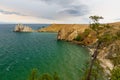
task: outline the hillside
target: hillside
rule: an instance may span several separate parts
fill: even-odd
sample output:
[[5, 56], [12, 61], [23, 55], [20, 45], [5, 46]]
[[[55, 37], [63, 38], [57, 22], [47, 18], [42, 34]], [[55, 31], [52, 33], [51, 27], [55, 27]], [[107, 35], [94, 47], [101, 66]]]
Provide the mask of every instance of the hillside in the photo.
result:
[[89, 47], [92, 53], [92, 55], [99, 41], [103, 41], [102, 42], [98, 50], [99, 54], [97, 57], [97, 58], [100, 62], [100, 64], [103, 68], [105, 72], [105, 73], [110, 74], [110, 69], [111, 71], [114, 67], [115, 66], [119, 66], [120, 64], [120, 22], [116, 22], [116, 23], [103, 24], [99, 27], [97, 29], [97, 31], [96, 31], [87, 25], [81, 24], [54, 24], [47, 27], [39, 30], [39, 31], [46, 32], [58, 32], [57, 40], [58, 38], [58, 40], [62, 40], [74, 42], [81, 45], [81, 44]]
[[100, 62], [100, 64], [103, 68], [105, 72], [105, 73], [110, 74], [110, 69], [111, 71], [114, 67], [115, 66], [119, 66], [120, 64], [120, 26], [119, 28], [120, 24], [120, 23], [113, 23], [109, 24], [104, 24], [103, 26], [103, 24], [95, 30], [90, 27], [87, 27], [83, 32], [83, 30], [79, 28], [80, 29], [65, 28], [61, 29], [58, 34], [58, 40], [62, 40], [71, 41], [81, 45], [81, 44], [89, 47], [92, 52], [92, 55], [99, 41], [103, 42], [101, 43], [99, 48], [98, 50], [99, 56], [98, 54], [97, 58]]
[[83, 24], [51, 24], [50, 26], [36, 30], [39, 32], [57, 32], [63, 28], [70, 28], [79, 29], [79, 27], [85, 27], [89, 25]]

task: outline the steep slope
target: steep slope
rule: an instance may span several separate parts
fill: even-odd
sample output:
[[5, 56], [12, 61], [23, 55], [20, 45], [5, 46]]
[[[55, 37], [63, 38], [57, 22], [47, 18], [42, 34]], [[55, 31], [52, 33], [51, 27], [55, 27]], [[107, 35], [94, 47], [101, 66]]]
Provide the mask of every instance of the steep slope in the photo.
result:
[[58, 32], [57, 40], [58, 38], [58, 40], [62, 40], [74, 42], [78, 44], [81, 44], [89, 47], [93, 55], [93, 53], [99, 40], [102, 40], [102, 43], [98, 50], [99, 54], [97, 58], [100, 62], [100, 64], [103, 68], [106, 73], [109, 74], [110, 74], [110, 70], [112, 70], [114, 66], [116, 66], [120, 65], [120, 22], [116, 22], [116, 23], [103, 24], [99, 27], [97, 31], [96, 31], [89, 27], [89, 25], [83, 24], [53, 24], [45, 28], [40, 29], [39, 31], [42, 32]]
[[61, 29], [58, 33], [58, 40], [63, 40], [75, 42], [79, 44], [81, 44], [87, 46], [91, 49], [91, 50], [93, 53], [95, 49], [97, 44], [98, 44], [98, 41], [102, 41], [102, 42], [98, 50], [99, 55], [98, 55], [97, 59], [101, 62], [100, 64], [104, 69], [107, 74], [110, 74], [110, 70], [112, 70], [114, 66], [116, 66], [120, 65], [120, 29], [119, 25], [120, 25], [119, 23], [115, 24], [117, 23], [112, 23], [106, 26], [104, 25], [105, 26], [100, 26], [97, 31], [97, 32], [92, 29], [93, 28], [88, 27], [83, 29], [83, 28], [72, 29], [66, 28]]

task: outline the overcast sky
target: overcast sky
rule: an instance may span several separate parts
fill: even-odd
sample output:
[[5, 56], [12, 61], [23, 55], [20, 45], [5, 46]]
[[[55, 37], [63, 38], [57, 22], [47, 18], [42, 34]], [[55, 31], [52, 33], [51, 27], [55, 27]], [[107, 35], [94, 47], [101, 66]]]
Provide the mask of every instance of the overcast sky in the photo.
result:
[[105, 17], [103, 18], [105, 19], [101, 21], [104, 22], [116, 22], [120, 21], [120, 0], [0, 0], [0, 23], [73, 23], [90, 23], [89, 16], [93, 15], [97, 15]]

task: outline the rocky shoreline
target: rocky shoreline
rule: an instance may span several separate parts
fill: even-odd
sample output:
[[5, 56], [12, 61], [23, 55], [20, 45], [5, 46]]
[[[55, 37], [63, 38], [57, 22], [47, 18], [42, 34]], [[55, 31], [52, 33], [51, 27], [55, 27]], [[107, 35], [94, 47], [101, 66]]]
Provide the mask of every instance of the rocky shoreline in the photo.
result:
[[[96, 37], [99, 36], [100, 38], [104, 38], [105, 36], [107, 39], [111, 38], [112, 40], [111, 36], [113, 36], [110, 34], [114, 34], [113, 37], [115, 36], [116, 38], [116, 33], [120, 31], [120, 23], [118, 26], [118, 22], [116, 26], [116, 23], [112, 23], [108, 25], [103, 28], [101, 26], [101, 29], [99, 31], [99, 35], [97, 35], [97, 34], [94, 30], [90, 29], [91, 28], [87, 25], [84, 25], [78, 26], [71, 24], [73, 25], [66, 25], [66, 28], [65, 26], [60, 29], [59, 29], [55, 32], [59, 32], [58, 33], [57, 39], [60, 40], [68, 41], [73, 43], [86, 46], [90, 51], [90, 53], [92, 56], [95, 50], [95, 45], [96, 45], [98, 40], [100, 40]], [[102, 43], [102, 45], [101, 45], [99, 50], [98, 48], [99, 56], [98, 54], [97, 58], [100, 62], [100, 64], [104, 70], [105, 74], [110, 76], [112, 74], [110, 74], [115, 65], [113, 60], [111, 59], [116, 57], [115, 55], [117, 54], [116, 49], [119, 51], [119, 49], [120, 45], [117, 44], [120, 44], [120, 40], [115, 40], [111, 42], [108, 45], [109, 39], [108, 42]], [[49, 26], [48, 30], [49, 31], [50, 31], [49, 29], [53, 29], [59, 27], [59, 24], [57, 25], [58, 24], [54, 25], [54, 28], [53, 26]], [[76, 37], [78, 37], [79, 41], [75, 41], [77, 40]], [[47, 32], [47, 28], [45, 28], [46, 33]], [[106, 33], [108, 36], [106, 37]], [[82, 37], [85, 36], [84, 38]], [[44, 30], [43, 28], [42, 30]], [[113, 27], [114, 26], [116, 27]]]
[[[97, 57], [97, 58], [100, 62], [100, 64], [104, 70], [104, 73], [105, 71], [106, 75], [110, 75], [111, 70], [112, 70], [115, 65], [119, 65], [114, 63], [116, 62], [112, 61], [117, 57], [118, 54], [117, 54], [120, 50], [120, 41], [116, 36], [118, 32], [119, 34], [120, 30], [120, 23], [118, 26], [118, 22], [116, 26], [116, 23], [111, 23], [109, 27], [107, 24], [107, 27], [101, 27], [100, 30], [98, 30], [99, 35], [93, 30], [87, 25], [85, 24], [53, 24], [47, 27], [37, 30], [35, 31], [38, 32], [56, 32], [58, 33], [57, 38], [58, 40], [62, 40], [71, 42], [77, 44], [86, 46], [90, 51], [90, 53], [92, 56], [96, 48], [95, 46], [96, 46], [98, 40], [104, 38], [102, 39], [106, 42], [103, 42], [98, 50], [99, 54]], [[23, 31], [28, 32], [26, 31], [31, 32], [32, 32], [34, 31], [30, 28], [26, 28], [29, 30], [24, 30], [19, 32], [25, 32]], [[115, 39], [115, 40], [110, 42], [109, 39], [112, 40], [110, 39]], [[17, 31], [19, 29], [18, 26], [17, 29], [14, 30]], [[108, 39], [108, 42], [105, 41]], [[107, 33], [107, 37], [106, 35]], [[116, 27], [113, 27], [114, 26]], [[99, 39], [98, 37], [99, 36]]]

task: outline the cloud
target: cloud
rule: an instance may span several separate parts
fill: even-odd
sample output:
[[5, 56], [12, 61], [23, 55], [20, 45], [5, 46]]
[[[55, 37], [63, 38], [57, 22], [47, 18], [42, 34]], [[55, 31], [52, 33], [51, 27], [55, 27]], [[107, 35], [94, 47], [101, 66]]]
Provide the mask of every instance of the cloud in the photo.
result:
[[53, 4], [66, 5], [71, 4], [71, 3], [76, 1], [73, 0], [39, 0], [42, 1], [49, 4], [49, 3]]
[[[55, 15], [60, 16], [60, 15], [68, 17], [66, 16], [83, 16], [87, 14], [89, 14], [89, 12], [90, 12], [88, 7], [87, 6], [87, 5], [82, 4], [78, 1], [80, 0], [40, 0], [38, 1], [42, 1], [46, 3], [47, 4], [51, 5], [55, 5], [55, 4], [60, 6], [62, 8], [56, 9], [57, 13]], [[79, 2], [79, 3], [78, 4], [78, 2]], [[55, 17], [56, 16], [54, 16], [54, 17]]]
[[60, 14], [67, 14], [73, 16], [83, 16], [89, 13], [89, 10], [87, 6], [83, 5], [75, 6], [77, 5], [72, 5], [70, 6], [68, 7], [70, 8], [66, 8], [59, 11]]
[[26, 15], [16, 12], [8, 11], [0, 9], [0, 13], [6, 14], [9, 15], [16, 14], [14, 15], [26, 16]]
[[1, 13], [6, 14], [13, 14], [23, 16], [28, 15], [26, 16], [42, 19], [52, 20], [59, 21], [63, 21], [63, 22], [68, 19], [72, 17], [72, 18], [75, 17], [80, 17], [80, 18], [85, 16], [90, 13], [89, 7], [86, 5], [81, 3], [81, 0], [13, 0], [9, 2], [8, 0], [2, 0], [4, 1], [0, 1], [0, 7], [4, 7], [0, 9], [3, 9], [1, 10], [0, 11]]
[[120, 18], [116, 18], [113, 20], [120, 20]]

